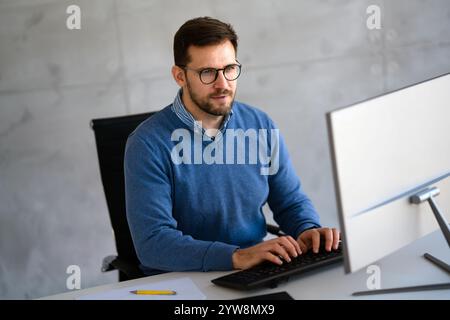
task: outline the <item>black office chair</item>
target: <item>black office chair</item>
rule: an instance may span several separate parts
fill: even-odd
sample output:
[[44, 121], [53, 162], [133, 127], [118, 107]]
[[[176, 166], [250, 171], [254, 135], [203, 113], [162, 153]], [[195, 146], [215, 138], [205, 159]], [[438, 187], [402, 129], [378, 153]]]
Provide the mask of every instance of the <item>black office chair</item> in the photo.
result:
[[[154, 112], [140, 114], [98, 119], [91, 120], [91, 126], [94, 131], [101, 177], [106, 199], [111, 222], [114, 233], [117, 252], [117, 256], [113, 255], [108, 256], [103, 259], [102, 267], [102, 271], [119, 270], [119, 281], [131, 280], [145, 276], [139, 268], [139, 263], [131, 236], [126, 216], [125, 197], [124, 168], [124, 154], [126, 142], [129, 135], [140, 123], [154, 114]], [[272, 225], [267, 225], [268, 232], [277, 235], [281, 235], [280, 229], [276, 226]]]

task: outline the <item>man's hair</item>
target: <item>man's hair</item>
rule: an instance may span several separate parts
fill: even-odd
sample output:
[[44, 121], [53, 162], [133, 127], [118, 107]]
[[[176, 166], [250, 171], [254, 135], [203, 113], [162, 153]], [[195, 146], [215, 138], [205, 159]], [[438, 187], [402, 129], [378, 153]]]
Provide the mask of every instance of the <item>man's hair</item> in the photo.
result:
[[180, 66], [185, 66], [190, 62], [190, 58], [188, 55], [188, 49], [191, 45], [196, 46], [205, 46], [218, 44], [228, 39], [232, 44], [237, 53], [238, 37], [231, 25], [209, 17], [199, 17], [187, 21], [179, 28], [174, 37], [174, 43], [173, 45], [175, 65]]

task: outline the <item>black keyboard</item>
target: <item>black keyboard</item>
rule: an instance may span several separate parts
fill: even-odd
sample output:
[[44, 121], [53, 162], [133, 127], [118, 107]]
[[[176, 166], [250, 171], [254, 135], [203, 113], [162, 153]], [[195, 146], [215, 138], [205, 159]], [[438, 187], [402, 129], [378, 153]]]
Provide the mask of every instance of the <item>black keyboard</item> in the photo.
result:
[[275, 287], [282, 281], [287, 281], [290, 276], [299, 274], [342, 261], [343, 259], [341, 242], [338, 249], [330, 252], [325, 251], [322, 246], [318, 253], [313, 253], [311, 249], [306, 253], [295, 258], [291, 258], [291, 262], [284, 262], [282, 266], [267, 261], [248, 269], [240, 271], [211, 280], [216, 285], [243, 290], [251, 289], [262, 286]]

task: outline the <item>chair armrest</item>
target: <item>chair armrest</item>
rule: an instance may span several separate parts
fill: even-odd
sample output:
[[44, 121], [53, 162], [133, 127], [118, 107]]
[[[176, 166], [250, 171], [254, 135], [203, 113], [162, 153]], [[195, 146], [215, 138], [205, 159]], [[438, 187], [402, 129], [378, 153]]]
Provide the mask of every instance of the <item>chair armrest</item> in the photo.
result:
[[131, 262], [114, 255], [111, 255], [104, 258], [102, 264], [102, 272], [105, 272], [113, 270], [117, 270], [124, 273], [128, 278], [133, 279], [139, 278], [145, 276], [138, 266]]
[[113, 255], [109, 255], [103, 259], [102, 264], [101, 270], [102, 272], [106, 272], [117, 269], [112, 265], [112, 263], [116, 258], [117, 260], [117, 256]]
[[274, 225], [270, 224], [266, 224], [266, 228], [269, 233], [279, 236], [281, 236], [285, 235], [281, 230], [279, 226]]

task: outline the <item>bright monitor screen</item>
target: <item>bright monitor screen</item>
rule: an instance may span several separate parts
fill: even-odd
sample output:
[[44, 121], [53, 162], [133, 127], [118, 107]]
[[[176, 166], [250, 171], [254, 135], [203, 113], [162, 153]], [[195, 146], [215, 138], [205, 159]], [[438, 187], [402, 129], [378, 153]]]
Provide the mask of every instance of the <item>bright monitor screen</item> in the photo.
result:
[[446, 217], [450, 219], [450, 74], [441, 76], [340, 109], [327, 113], [327, 120], [339, 217], [344, 245], [344, 257], [346, 272], [354, 272], [374, 262], [438, 228], [438, 224], [427, 202], [416, 205], [410, 204], [409, 197], [427, 186], [440, 188], [440, 195], [435, 198]]

